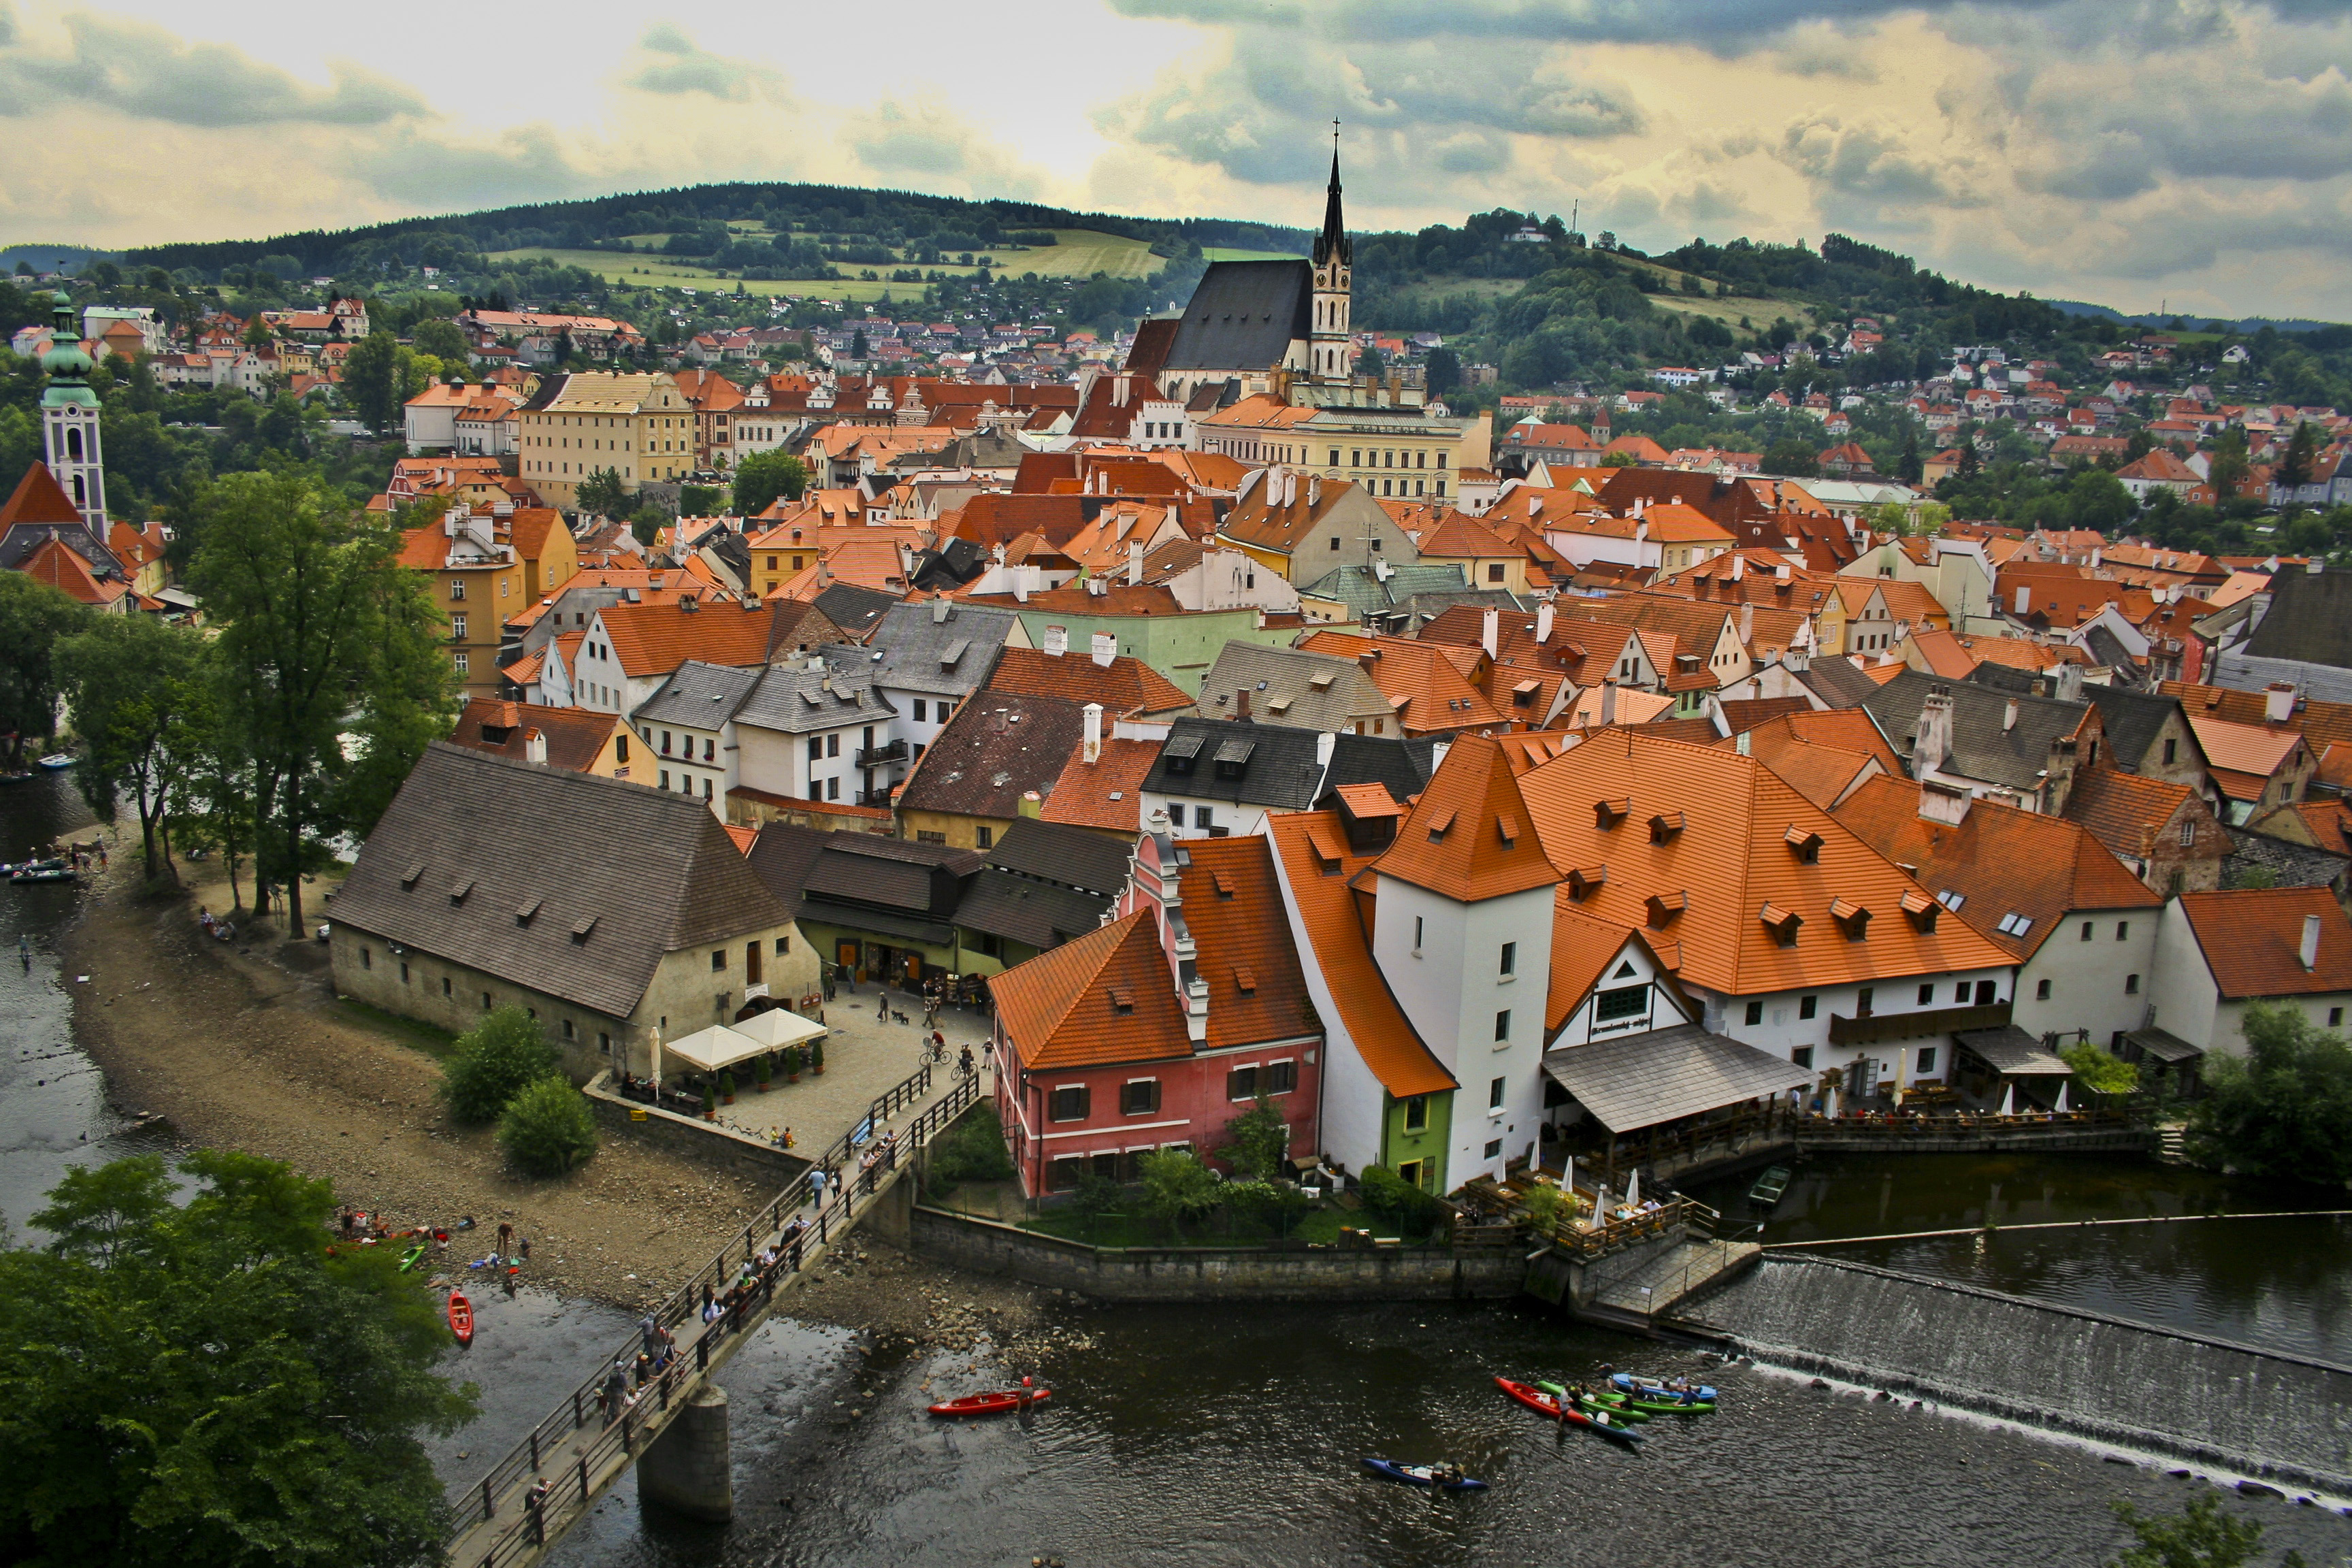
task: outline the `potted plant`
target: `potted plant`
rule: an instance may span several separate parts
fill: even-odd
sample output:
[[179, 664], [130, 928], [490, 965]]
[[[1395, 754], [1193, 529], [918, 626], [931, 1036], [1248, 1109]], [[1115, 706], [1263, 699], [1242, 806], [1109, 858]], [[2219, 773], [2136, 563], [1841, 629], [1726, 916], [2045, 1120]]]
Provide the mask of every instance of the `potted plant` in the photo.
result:
[[801, 1047], [796, 1044], [787, 1047], [785, 1054], [785, 1070], [788, 1083], [795, 1083], [799, 1080], [803, 1066], [803, 1055]]
[[756, 1091], [764, 1094], [770, 1089], [772, 1068], [769, 1056], [764, 1054], [755, 1059], [754, 1072]]
[[719, 1091], [722, 1103], [732, 1104], [735, 1099], [736, 1085], [731, 1071], [722, 1071], [719, 1076]]
[[824, 1069], [824, 1039], [820, 1037], [809, 1042], [809, 1058], [813, 1070], [816, 1075], [821, 1076]]

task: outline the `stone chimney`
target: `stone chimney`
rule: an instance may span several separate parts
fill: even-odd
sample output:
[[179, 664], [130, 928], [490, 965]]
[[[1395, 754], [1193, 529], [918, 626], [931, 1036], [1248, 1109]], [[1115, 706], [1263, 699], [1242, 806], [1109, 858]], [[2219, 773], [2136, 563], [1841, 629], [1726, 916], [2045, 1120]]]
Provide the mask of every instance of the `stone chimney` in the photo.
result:
[[2272, 682], [2267, 685], [2264, 691], [2264, 719], [2267, 723], [2284, 723], [2292, 718], [2295, 700], [2295, 687], [2290, 682]]
[[1245, 686], [1235, 693], [1235, 718], [1240, 721], [1248, 721], [1252, 718], [1251, 708], [1251, 690]]
[[2016, 587], [2013, 601], [2013, 613], [2021, 616], [2029, 613], [2031, 601], [2031, 592], [2030, 585], [2021, 584]]
[[1548, 644], [1551, 634], [1554, 617], [1554, 606], [1549, 600], [1538, 605], [1534, 635], [1538, 642]]
[[2055, 666], [2053, 673], [2053, 693], [2059, 700], [2068, 701], [2083, 700], [2084, 666], [2071, 661]]
[[1729, 559], [1727, 572], [1727, 581], [1736, 584], [1740, 583], [1744, 576], [1744, 557], [1734, 551]]
[[1131, 539], [1127, 546], [1127, 585], [1132, 587], [1141, 585], [1144, 567], [1145, 552], [1142, 541]]
[[1792, 582], [1792, 568], [1790, 563], [1783, 562], [1776, 564], [1774, 575], [1777, 583], [1787, 584]]
[[1973, 798], [1966, 786], [1945, 780], [1924, 778], [1919, 782], [1917, 815], [1924, 820], [1952, 826], [1963, 824]]
[[2299, 951], [2299, 959], [2305, 972], [2315, 971], [2318, 954], [2323, 918], [2315, 913], [2305, 918]]
[[1045, 627], [1042, 651], [1046, 657], [1062, 658], [1066, 654], [1068, 647], [1068, 632], [1066, 626], [1055, 625]]
[[1118, 656], [1118, 639], [1114, 634], [1097, 632], [1092, 634], [1090, 639], [1090, 654], [1092, 660], [1097, 666], [1107, 668], [1110, 667]]
[[[537, 728], [526, 729], [524, 739], [525, 759], [528, 763], [538, 765], [547, 765], [547, 747], [544, 733]], [[2311, 940], [2315, 946], [2315, 931]]]
[[1940, 769], [1950, 754], [1953, 724], [1951, 700], [1948, 688], [1939, 683], [1932, 687], [1924, 701], [1916, 729], [1912, 754], [1913, 777], [1924, 781]]
[[1308, 479], [1307, 504], [1310, 510], [1319, 506], [1320, 500], [1320, 475], [1310, 475]]
[[2002, 726], [2004, 732], [2013, 731], [2019, 716], [2020, 705], [2016, 697], [2011, 696], [2004, 701]]
[[1498, 658], [1499, 639], [1499, 608], [1488, 607], [1483, 611], [1480, 644], [1488, 658]]
[[1101, 752], [1103, 708], [1101, 704], [1090, 702], [1083, 708], [1084, 730], [1082, 758], [1086, 765], [1092, 766], [1098, 763]]
[[1601, 685], [1600, 723], [1604, 726], [1616, 722], [1618, 690], [1618, 682], [1614, 675], [1604, 677]]
[[1742, 644], [1747, 645], [1751, 641], [1753, 631], [1753, 604], [1742, 603], [1739, 607], [1738, 625], [1738, 635]]
[[1024, 565], [1016, 565], [1011, 568], [1011, 590], [1017, 604], [1026, 604], [1029, 595], [1028, 568]]

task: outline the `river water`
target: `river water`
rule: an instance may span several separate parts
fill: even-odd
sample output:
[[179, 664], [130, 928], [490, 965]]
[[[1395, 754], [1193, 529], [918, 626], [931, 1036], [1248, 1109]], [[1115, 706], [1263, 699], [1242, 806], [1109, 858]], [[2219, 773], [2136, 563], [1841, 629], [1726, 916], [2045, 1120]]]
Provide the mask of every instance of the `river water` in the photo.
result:
[[[739, 1517], [723, 1528], [687, 1522], [639, 1504], [632, 1475], [552, 1554], [570, 1568], [756, 1568], [881, 1564], [1166, 1564], [1439, 1565], [1596, 1561], [1656, 1565], [2101, 1563], [2120, 1545], [2108, 1502], [2175, 1510], [2196, 1483], [2105, 1463], [2095, 1450], [1750, 1371], [1705, 1371], [1727, 1393], [1724, 1411], [1660, 1429], [1639, 1456], [1553, 1428], [1504, 1400], [1491, 1378], [1588, 1374], [1601, 1363], [1700, 1371], [1696, 1358], [1581, 1326], [1531, 1305], [1092, 1309], [1063, 1307], [1076, 1341], [1017, 1368], [985, 1352], [876, 1363], [841, 1331], [775, 1321], [729, 1366]], [[2301, 1219], [2101, 1232], [2019, 1233], [1987, 1244], [1881, 1243], [1837, 1254], [2343, 1360], [2352, 1260], [2341, 1221]], [[1811, 1163], [1765, 1226], [1765, 1240], [1806, 1239], [2000, 1221], [2318, 1205], [2152, 1165], [2053, 1160], [1998, 1163], [1936, 1160]], [[0, 887], [0, 1206], [23, 1239], [40, 1196], [69, 1165], [153, 1145], [109, 1104], [98, 1071], [72, 1044], [68, 986], [53, 948], [80, 894], [68, 888]], [[433, 1449], [445, 1478], [462, 1483], [564, 1394], [625, 1326], [617, 1311], [528, 1291], [480, 1303], [482, 1334], [455, 1370], [483, 1387], [483, 1418]], [[0, 859], [89, 824], [64, 774], [0, 789]], [[1028, 1372], [1059, 1391], [1034, 1419], [950, 1426], [924, 1416], [922, 1405]], [[2318, 1563], [2352, 1563], [2352, 1524], [2326, 1510], [2233, 1497], [2227, 1502]], [[1497, 1486], [1485, 1496], [1438, 1499], [1361, 1475], [1358, 1459], [1453, 1458]], [[1706, 1194], [1740, 1221], [1744, 1180]], [[32, 939], [29, 970], [12, 956], [20, 932]]]

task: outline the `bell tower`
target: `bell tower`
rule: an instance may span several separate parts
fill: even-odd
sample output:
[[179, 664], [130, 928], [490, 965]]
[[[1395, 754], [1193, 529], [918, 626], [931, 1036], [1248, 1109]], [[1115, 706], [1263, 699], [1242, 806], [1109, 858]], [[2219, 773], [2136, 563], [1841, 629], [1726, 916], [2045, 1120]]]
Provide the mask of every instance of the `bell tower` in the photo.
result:
[[55, 294], [52, 345], [40, 358], [49, 384], [42, 395], [40, 410], [48, 469], [69, 498], [96, 538], [104, 542], [108, 530], [100, 437], [100, 400], [87, 383], [93, 362], [80, 346], [80, 331], [69, 297], [61, 290]]
[[1343, 384], [1349, 380], [1353, 369], [1349, 353], [1349, 308], [1353, 248], [1344, 227], [1339, 153], [1339, 122], [1335, 121], [1333, 154], [1323, 227], [1313, 246], [1311, 263], [1313, 276], [1310, 372], [1318, 384]]

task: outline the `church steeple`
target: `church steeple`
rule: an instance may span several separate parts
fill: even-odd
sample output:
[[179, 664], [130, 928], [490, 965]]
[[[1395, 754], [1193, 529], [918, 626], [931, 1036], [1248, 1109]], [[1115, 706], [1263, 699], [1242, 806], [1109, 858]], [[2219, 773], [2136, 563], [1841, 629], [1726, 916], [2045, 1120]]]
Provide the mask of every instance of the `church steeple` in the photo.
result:
[[1349, 332], [1352, 247], [1344, 226], [1337, 124], [1335, 121], [1334, 149], [1323, 228], [1313, 244], [1311, 265], [1313, 282], [1313, 324], [1310, 346], [1310, 370], [1314, 380], [1326, 384], [1345, 383], [1350, 375]]
[[40, 358], [48, 380], [40, 405], [48, 468], [60, 486], [69, 494], [87, 524], [101, 542], [106, 537], [107, 522], [100, 437], [100, 401], [87, 381], [94, 363], [81, 346], [81, 327], [68, 295], [61, 290], [53, 295], [53, 330], [51, 346]]

